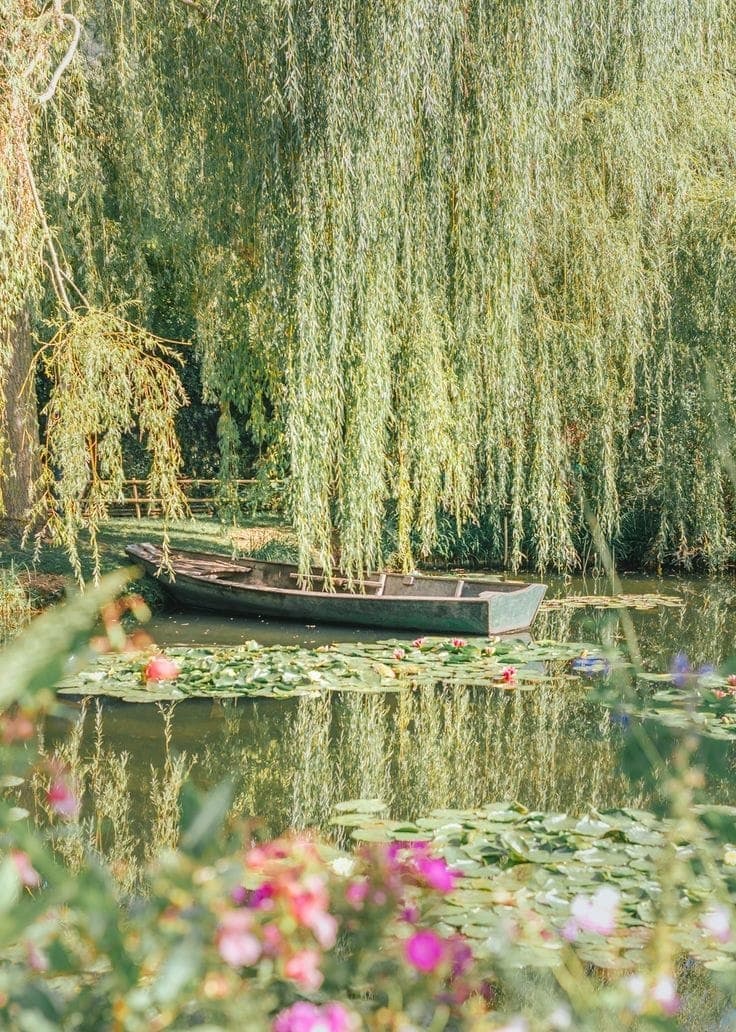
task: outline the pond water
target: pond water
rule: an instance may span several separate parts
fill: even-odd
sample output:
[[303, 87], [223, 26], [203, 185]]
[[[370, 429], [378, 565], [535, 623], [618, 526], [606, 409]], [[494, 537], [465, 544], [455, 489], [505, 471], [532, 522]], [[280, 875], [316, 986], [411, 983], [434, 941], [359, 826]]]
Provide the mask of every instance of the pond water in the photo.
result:
[[[326, 831], [333, 804], [346, 799], [380, 798], [388, 802], [392, 816], [412, 818], [436, 808], [466, 808], [501, 799], [516, 800], [528, 808], [582, 813], [593, 807], [656, 805], [656, 783], [632, 780], [622, 768], [621, 753], [628, 731], [605, 709], [588, 701], [586, 688], [567, 678], [552, 679], [527, 692], [442, 687], [390, 695], [334, 693], [316, 699], [194, 700], [159, 707], [104, 700], [83, 710], [72, 704], [46, 727], [49, 747], [62, 747], [85, 780], [97, 816], [109, 823], [128, 822], [133, 835], [152, 843], [166, 840], [165, 819], [185, 771], [203, 789], [231, 776], [235, 784], [238, 811], [273, 835], [288, 827], [316, 827]], [[732, 577], [719, 580], [623, 577], [624, 593], [679, 595], [685, 604], [631, 613], [640, 649], [649, 670], [668, 670], [676, 653], [685, 652], [694, 667], [718, 662], [736, 652], [736, 582]], [[388, 637], [387, 632], [231, 619], [188, 612], [158, 614], [148, 627], [158, 644], [240, 644], [254, 638], [263, 643], [314, 644], [336, 641], [373, 641]], [[541, 613], [534, 628], [535, 638], [610, 644], [623, 640], [622, 612], [581, 607]], [[710, 761], [708, 792], [718, 802], [736, 802], [736, 750], [726, 741]], [[611, 593], [608, 582], [575, 579], [551, 581], [549, 597]], [[69, 718], [76, 729], [70, 737]]]

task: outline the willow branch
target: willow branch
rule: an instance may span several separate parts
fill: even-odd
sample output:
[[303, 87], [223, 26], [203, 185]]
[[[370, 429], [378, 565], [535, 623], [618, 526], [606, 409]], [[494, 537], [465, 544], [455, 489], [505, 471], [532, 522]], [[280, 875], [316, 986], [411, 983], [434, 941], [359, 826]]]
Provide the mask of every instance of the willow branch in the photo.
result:
[[65, 286], [63, 274], [54, 242], [45, 214], [38, 191], [31, 163], [26, 146], [22, 145], [21, 150], [28, 182], [42, 229], [44, 240], [48, 249], [52, 265], [52, 282], [59, 301], [68, 313], [72, 314], [72, 307]]
[[73, 59], [77, 49], [81, 33], [81, 23], [74, 15], [60, 11], [57, 6], [57, 11], [60, 23], [67, 23], [73, 26], [73, 37], [65, 54], [54, 73], [46, 91], [38, 97], [38, 102], [45, 105], [55, 94], [59, 81]]

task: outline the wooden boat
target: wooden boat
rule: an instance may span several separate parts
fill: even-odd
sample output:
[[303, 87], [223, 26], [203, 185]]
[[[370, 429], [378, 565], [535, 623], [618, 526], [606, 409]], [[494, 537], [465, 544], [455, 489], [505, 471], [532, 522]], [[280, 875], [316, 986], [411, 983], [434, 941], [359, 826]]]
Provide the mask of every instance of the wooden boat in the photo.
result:
[[494, 635], [530, 628], [547, 588], [543, 584], [386, 573], [369, 574], [353, 591], [345, 578], [333, 577], [331, 590], [326, 590], [322, 570], [313, 569], [309, 587], [301, 587], [297, 569], [294, 565], [245, 557], [238, 559], [190, 551], [171, 551], [170, 560], [172, 574], [162, 568], [162, 550], [151, 543], [129, 544], [125, 553], [158, 581], [177, 603], [190, 608], [212, 610], [239, 616], [262, 616], [313, 623], [346, 624], [400, 630]]

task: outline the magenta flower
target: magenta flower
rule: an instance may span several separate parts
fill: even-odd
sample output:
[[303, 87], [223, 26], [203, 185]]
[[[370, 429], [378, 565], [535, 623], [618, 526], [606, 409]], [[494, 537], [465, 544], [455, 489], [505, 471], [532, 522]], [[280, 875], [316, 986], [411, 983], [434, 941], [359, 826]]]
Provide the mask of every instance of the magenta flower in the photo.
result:
[[415, 969], [426, 974], [432, 973], [441, 963], [445, 954], [445, 942], [438, 934], [428, 928], [416, 932], [407, 939], [404, 945], [405, 958]]
[[47, 792], [47, 802], [55, 812], [63, 818], [72, 820], [78, 817], [80, 809], [80, 801], [66, 778], [62, 774], [57, 774], [52, 781]]
[[460, 874], [450, 868], [442, 857], [423, 856], [417, 859], [416, 866], [419, 873], [429, 886], [443, 893], [451, 892], [455, 887], [455, 883]]
[[272, 1025], [273, 1032], [352, 1032], [359, 1026], [356, 1015], [337, 1002], [329, 1003], [321, 1007], [306, 1001], [298, 1001], [277, 1015]]
[[345, 891], [345, 895], [347, 902], [357, 909], [362, 909], [363, 904], [369, 893], [370, 889], [369, 883], [363, 879], [358, 879], [349, 883]]
[[501, 672], [501, 679], [506, 683], [515, 683], [517, 674], [517, 671], [515, 667], [510, 665], [503, 668]]
[[261, 955], [262, 949], [260, 941], [252, 932], [252, 918], [249, 912], [241, 909], [231, 911], [225, 914], [219, 923], [216, 935], [216, 941], [219, 952], [224, 961], [235, 968], [256, 964]]

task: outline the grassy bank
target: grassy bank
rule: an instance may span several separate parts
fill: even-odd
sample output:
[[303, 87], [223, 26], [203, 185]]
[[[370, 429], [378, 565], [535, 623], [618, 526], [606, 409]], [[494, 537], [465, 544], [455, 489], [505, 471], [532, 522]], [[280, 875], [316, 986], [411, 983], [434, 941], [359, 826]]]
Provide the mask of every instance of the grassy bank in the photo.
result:
[[[289, 558], [291, 554], [289, 529], [273, 514], [256, 514], [235, 526], [222, 523], [214, 518], [198, 518], [170, 524], [168, 528], [171, 546], [226, 555], [241, 553], [261, 555], [265, 558]], [[44, 608], [58, 599], [73, 582], [72, 570], [63, 548], [45, 544], [35, 556], [33, 541], [23, 543], [21, 526], [7, 522], [0, 529], [0, 570], [15, 571], [19, 582], [27, 589], [33, 609]], [[149, 541], [160, 544], [164, 531], [163, 520], [155, 518], [115, 518], [102, 525], [99, 534], [102, 574], [127, 565], [125, 546], [130, 543]], [[151, 579], [138, 583], [137, 588], [151, 605], [158, 608], [164, 605], [164, 596]], [[92, 572], [92, 555], [86, 535], [80, 537], [80, 550], [84, 575], [87, 580]]]

